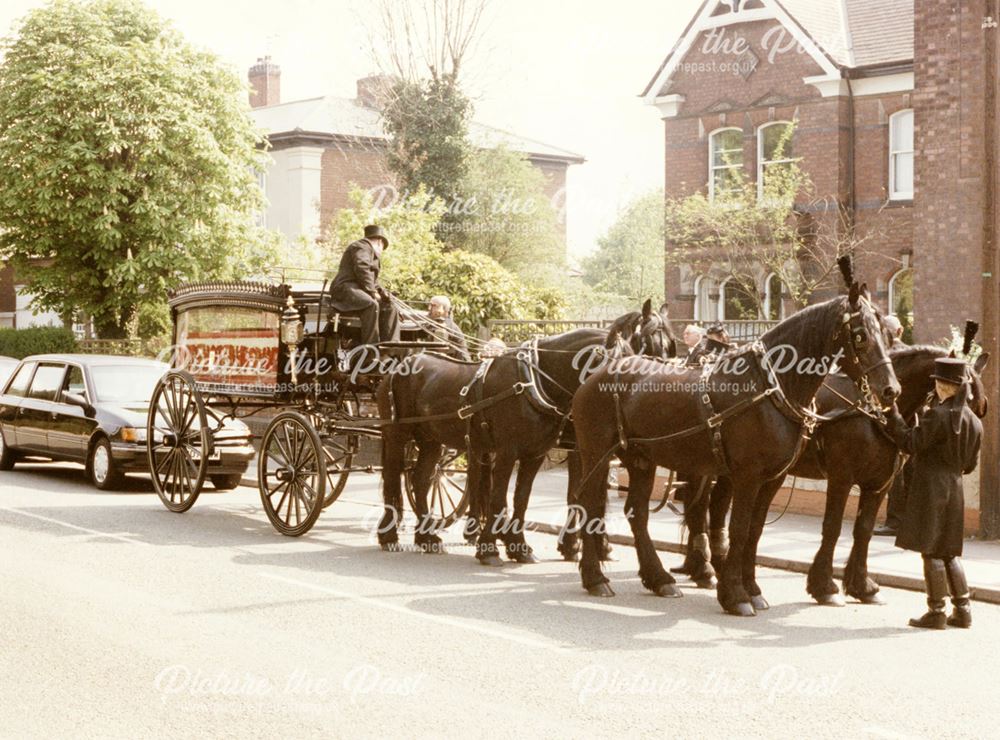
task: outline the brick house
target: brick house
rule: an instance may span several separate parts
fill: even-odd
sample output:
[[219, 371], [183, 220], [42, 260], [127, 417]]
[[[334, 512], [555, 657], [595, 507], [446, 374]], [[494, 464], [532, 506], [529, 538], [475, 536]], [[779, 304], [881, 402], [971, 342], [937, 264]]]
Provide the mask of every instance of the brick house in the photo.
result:
[[[250, 100], [254, 119], [267, 133], [272, 163], [261, 179], [268, 204], [263, 223], [290, 238], [319, 238], [338, 210], [348, 205], [348, 194], [353, 184], [367, 189], [393, 185], [393, 178], [385, 163], [387, 140], [381, 124], [379, 109], [388, 78], [377, 76], [358, 79], [355, 99], [324, 96], [282, 103], [280, 99], [280, 68], [265, 56], [250, 68], [248, 77], [251, 87]], [[546, 193], [565, 218], [565, 192], [568, 167], [585, 161], [578, 154], [473, 121], [469, 133], [473, 144], [485, 148], [502, 145], [526, 155], [531, 163], [546, 176]], [[565, 235], [565, 221], [560, 222]]]
[[[938, 342], [967, 317], [981, 321], [979, 340], [994, 358], [984, 377], [990, 397], [1000, 398], [997, 373], [998, 269], [995, 245], [997, 168], [997, 0], [706, 0], [641, 95], [659, 110], [665, 124], [665, 193], [672, 198], [700, 191], [711, 197], [726, 184], [727, 168], [737, 167], [760, 184], [769, 167], [781, 164], [772, 143], [787, 122], [796, 122], [790, 150], [831, 208], [816, 218], [848, 218], [860, 234], [878, 235], [859, 260], [858, 269], [884, 311], [912, 313], [914, 341]], [[674, 317], [706, 320], [729, 319], [730, 296], [721, 270], [668, 265], [664, 289]], [[983, 533], [1000, 537], [1000, 501], [996, 415], [988, 416], [979, 480]], [[777, 318], [794, 309], [776, 281], [762, 273], [755, 287], [764, 298], [766, 318]]]

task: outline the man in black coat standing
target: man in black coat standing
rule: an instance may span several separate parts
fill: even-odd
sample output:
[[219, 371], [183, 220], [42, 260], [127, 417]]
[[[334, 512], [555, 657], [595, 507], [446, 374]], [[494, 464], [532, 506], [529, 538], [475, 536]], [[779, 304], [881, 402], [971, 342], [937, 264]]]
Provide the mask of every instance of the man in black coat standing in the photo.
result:
[[[975, 470], [982, 432], [981, 423], [966, 403], [970, 388], [964, 359], [942, 358], [936, 361], [934, 377], [938, 403], [924, 412], [911, 429], [895, 409], [889, 419], [889, 430], [902, 451], [912, 456], [912, 484], [896, 543], [898, 547], [922, 553], [929, 611], [921, 617], [909, 621], [910, 626], [942, 630], [947, 625], [966, 628], [972, 626], [969, 589], [960, 558], [963, 546], [964, 503], [962, 476]], [[945, 613], [945, 600], [950, 590], [954, 610], [949, 618]]]
[[374, 345], [382, 341], [394, 341], [398, 339], [398, 315], [390, 300], [390, 294], [378, 283], [381, 253], [389, 244], [388, 237], [379, 225], [369, 225], [364, 227], [364, 238], [351, 243], [343, 253], [337, 274], [331, 286], [330, 305], [334, 311], [348, 313], [359, 316], [361, 323], [362, 344]]

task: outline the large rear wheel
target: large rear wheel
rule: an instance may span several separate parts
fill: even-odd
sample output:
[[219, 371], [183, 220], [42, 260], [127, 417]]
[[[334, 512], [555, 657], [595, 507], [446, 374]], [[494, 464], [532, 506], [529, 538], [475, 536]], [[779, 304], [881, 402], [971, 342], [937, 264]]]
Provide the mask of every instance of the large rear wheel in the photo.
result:
[[258, 481], [262, 503], [269, 519], [277, 531], [287, 536], [299, 536], [309, 531], [315, 523], [323, 507], [327, 480], [326, 456], [320, 436], [306, 417], [296, 411], [284, 411], [276, 416], [269, 424], [263, 436], [258, 457]]
[[151, 399], [147, 421], [147, 453], [150, 472], [154, 487], [163, 504], [170, 510], [178, 513], [187, 511], [195, 502], [203, 486], [212, 449], [212, 441], [208, 426], [204, 402], [190, 373], [179, 370], [170, 370], [159, 380]]
[[[464, 515], [469, 507], [467, 485], [467, 467], [465, 453], [446, 447], [432, 474], [428, 494], [428, 512], [440, 528], [448, 528]], [[405, 487], [411, 510], [415, 510], [415, 499], [413, 474], [418, 452], [415, 444], [410, 443], [407, 448], [407, 462], [404, 475]]]

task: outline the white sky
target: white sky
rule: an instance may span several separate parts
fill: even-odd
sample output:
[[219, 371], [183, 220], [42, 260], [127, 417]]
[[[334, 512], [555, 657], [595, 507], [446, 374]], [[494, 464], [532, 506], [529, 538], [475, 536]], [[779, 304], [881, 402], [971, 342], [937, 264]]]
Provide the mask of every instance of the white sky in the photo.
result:
[[[462, 76], [476, 104], [476, 120], [585, 155], [587, 162], [569, 170], [568, 239], [572, 255], [586, 254], [631, 198], [663, 184], [663, 128], [655, 109], [642, 104], [638, 96], [699, 5], [697, 0], [493, 0], [484, 23], [482, 38]], [[282, 70], [281, 93], [283, 101], [328, 94], [353, 98], [356, 79], [377, 71], [367, 41], [366, 27], [371, 25], [371, 3], [361, 0], [304, 0], [223, 2], [219, 0], [146, 0], [169, 19], [193, 42], [208, 47], [243, 75], [258, 56], [269, 53]], [[0, 5], [0, 28], [6, 36], [13, 21], [43, 2], [28, 0], [4, 0]]]

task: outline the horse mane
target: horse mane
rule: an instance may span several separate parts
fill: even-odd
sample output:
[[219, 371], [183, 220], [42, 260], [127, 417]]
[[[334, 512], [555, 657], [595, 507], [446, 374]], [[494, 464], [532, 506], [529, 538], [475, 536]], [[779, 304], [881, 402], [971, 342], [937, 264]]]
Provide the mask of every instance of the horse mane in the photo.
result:
[[839, 314], [835, 314], [829, 310], [832, 303], [838, 302], [842, 304], [846, 302], [846, 296], [840, 296], [817, 304], [810, 305], [798, 311], [763, 334], [759, 339], [769, 347], [774, 346], [773, 343], [808, 344], [810, 339], [814, 339], [818, 331], [824, 336], [831, 335], [840, 319]]
[[642, 314], [638, 311], [633, 311], [625, 314], [615, 319], [610, 325], [607, 330], [608, 334], [605, 344], [606, 349], [614, 346], [616, 334], [628, 340], [640, 324], [642, 319]]

